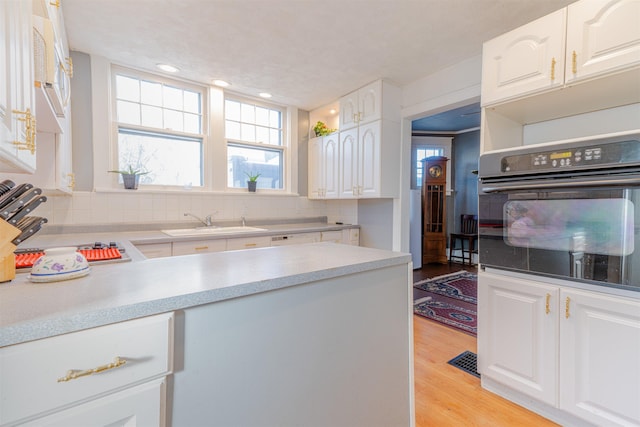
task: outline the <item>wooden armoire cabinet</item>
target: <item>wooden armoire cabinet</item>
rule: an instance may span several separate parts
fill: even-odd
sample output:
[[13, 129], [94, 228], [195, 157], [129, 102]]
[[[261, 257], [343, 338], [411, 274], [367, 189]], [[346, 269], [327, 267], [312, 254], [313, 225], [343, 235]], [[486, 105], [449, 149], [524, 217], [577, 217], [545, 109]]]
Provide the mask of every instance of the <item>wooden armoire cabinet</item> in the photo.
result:
[[423, 251], [422, 260], [423, 264], [436, 263], [447, 263], [446, 248], [446, 177], [447, 157], [434, 156], [423, 159], [422, 207], [423, 219]]

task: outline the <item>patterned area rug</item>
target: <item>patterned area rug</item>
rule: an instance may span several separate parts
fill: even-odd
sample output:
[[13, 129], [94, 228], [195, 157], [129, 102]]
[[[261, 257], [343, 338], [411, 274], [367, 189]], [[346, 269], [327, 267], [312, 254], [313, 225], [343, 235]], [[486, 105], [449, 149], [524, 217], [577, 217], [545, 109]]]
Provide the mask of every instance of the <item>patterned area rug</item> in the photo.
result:
[[477, 332], [477, 274], [461, 271], [414, 283], [414, 313], [439, 322], [475, 336]]

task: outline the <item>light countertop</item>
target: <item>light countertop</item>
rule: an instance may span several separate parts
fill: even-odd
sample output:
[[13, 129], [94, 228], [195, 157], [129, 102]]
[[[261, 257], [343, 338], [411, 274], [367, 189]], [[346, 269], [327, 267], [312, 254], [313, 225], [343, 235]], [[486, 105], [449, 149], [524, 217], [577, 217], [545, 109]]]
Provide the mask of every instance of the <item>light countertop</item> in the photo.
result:
[[272, 247], [247, 250], [181, 256], [93, 266], [87, 277], [52, 283], [31, 283], [25, 273], [18, 274], [14, 281], [0, 285], [0, 347], [141, 317], [298, 285], [329, 278], [411, 262], [411, 255], [362, 247], [324, 242], [291, 246]]

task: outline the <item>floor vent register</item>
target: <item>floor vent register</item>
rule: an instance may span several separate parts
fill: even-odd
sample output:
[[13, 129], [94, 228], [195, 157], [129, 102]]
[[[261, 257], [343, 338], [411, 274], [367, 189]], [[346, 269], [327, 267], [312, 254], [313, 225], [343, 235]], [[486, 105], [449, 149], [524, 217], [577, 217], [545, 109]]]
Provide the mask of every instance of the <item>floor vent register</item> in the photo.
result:
[[447, 362], [447, 363], [460, 369], [470, 374], [480, 378], [480, 375], [477, 371], [477, 356], [474, 352], [466, 351], [452, 359]]

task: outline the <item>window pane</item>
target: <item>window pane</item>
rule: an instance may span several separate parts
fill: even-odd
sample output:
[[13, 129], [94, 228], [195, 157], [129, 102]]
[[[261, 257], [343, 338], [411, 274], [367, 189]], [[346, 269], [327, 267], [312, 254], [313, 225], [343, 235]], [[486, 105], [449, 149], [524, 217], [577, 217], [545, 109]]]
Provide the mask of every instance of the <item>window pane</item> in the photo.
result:
[[116, 75], [116, 96], [118, 99], [138, 102], [140, 98], [139, 80], [119, 75]]
[[141, 81], [141, 103], [145, 104], [157, 106], [162, 106], [162, 85], [158, 83], [154, 83], [146, 81]]
[[164, 100], [163, 104], [165, 108], [169, 108], [177, 110], [183, 110], [183, 90], [179, 89], [168, 86], [164, 86]]
[[256, 126], [243, 123], [241, 125], [241, 140], [250, 142], [254, 142], [256, 141], [255, 132], [255, 127]]
[[154, 185], [203, 186], [202, 167], [202, 140], [194, 138], [182, 138], [166, 136], [158, 134], [143, 133], [125, 129], [119, 129], [119, 169], [126, 169], [130, 167], [150, 172], [140, 177], [140, 183]]
[[162, 122], [162, 109], [157, 107], [143, 105], [141, 106], [142, 112], [142, 120], [141, 124], [144, 126], [159, 128], [163, 127]]
[[200, 116], [195, 114], [191, 114], [185, 113], [184, 116], [184, 131], [190, 133], [195, 133], [199, 134], [201, 127]]
[[164, 109], [164, 128], [169, 129], [176, 131], [183, 131], [183, 114], [180, 112]]
[[275, 145], [282, 145], [282, 139], [281, 137], [282, 133], [280, 130], [276, 129], [271, 129], [270, 132], [270, 144]]
[[117, 101], [117, 121], [121, 123], [140, 125], [140, 109], [139, 104], [130, 102], [122, 101]]
[[239, 102], [231, 101], [227, 100], [226, 102], [225, 100], [225, 118], [229, 120], [233, 120], [239, 122], [240, 120], [240, 104]]
[[200, 107], [201, 104], [200, 99], [200, 94], [196, 92], [188, 91], [184, 90], [184, 110], [188, 112], [199, 114], [201, 112]]
[[241, 106], [241, 121], [244, 122], [251, 123], [255, 123], [255, 107], [252, 105], [243, 103]]
[[255, 121], [257, 125], [268, 126], [269, 126], [270, 123], [269, 118], [269, 110], [265, 108], [261, 107], [256, 107], [256, 121]]
[[231, 121], [227, 120], [225, 126], [225, 132], [226, 138], [239, 140], [241, 139], [240, 130], [240, 123], [233, 121]]
[[280, 128], [282, 128], [281, 112], [276, 110], [271, 110], [270, 113], [270, 123], [271, 127]]
[[257, 126], [256, 129], [256, 141], [261, 143], [270, 144], [270, 132], [268, 128]]
[[267, 150], [245, 147], [229, 144], [228, 147], [228, 186], [238, 188], [246, 188], [247, 174], [260, 174], [257, 183], [257, 188], [266, 188], [283, 189], [282, 156], [282, 152], [278, 150]]

